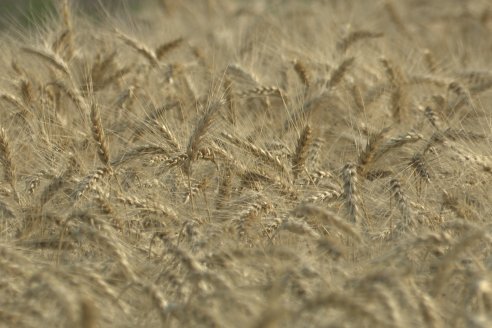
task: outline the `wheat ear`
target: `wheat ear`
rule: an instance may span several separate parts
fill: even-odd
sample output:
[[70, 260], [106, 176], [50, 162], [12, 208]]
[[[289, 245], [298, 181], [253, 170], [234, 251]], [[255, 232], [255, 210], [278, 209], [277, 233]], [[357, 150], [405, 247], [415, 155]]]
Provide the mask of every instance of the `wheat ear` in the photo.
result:
[[312, 205], [308, 204], [303, 204], [296, 208], [293, 212], [295, 215], [306, 216], [316, 216], [322, 219], [325, 223], [333, 226], [344, 233], [348, 235], [355, 240], [359, 242], [363, 241], [360, 233], [356, 230], [354, 226], [346, 222], [340, 217], [335, 213], [327, 209]]
[[247, 150], [253, 154], [267, 163], [280, 170], [285, 173], [287, 172], [285, 167], [280, 160], [269, 152], [247, 141], [241, 139], [226, 132], [222, 132], [220, 135], [233, 144], [237, 146]]
[[365, 148], [358, 156], [358, 163], [357, 170], [360, 175], [364, 177], [367, 172], [367, 170], [371, 163], [373, 163], [376, 158], [376, 153], [377, 155], [378, 148], [382, 141], [385, 135], [389, 131], [388, 127], [378, 132], [370, 135]]
[[326, 84], [326, 86], [330, 89], [332, 89], [336, 87], [342, 80], [345, 75], [352, 66], [355, 61], [355, 57], [351, 57], [342, 61], [338, 67], [332, 72], [330, 78]]
[[293, 61], [294, 67], [294, 69], [303, 85], [304, 85], [307, 91], [311, 85], [311, 79], [307, 69], [303, 62], [297, 59]]
[[352, 223], [357, 224], [359, 223], [359, 214], [358, 197], [356, 184], [357, 182], [357, 178], [356, 165], [352, 163], [348, 163], [343, 167], [342, 172], [342, 176], [344, 185], [343, 187], [344, 191], [343, 195], [345, 202], [345, 206], [347, 210], [348, 215]]
[[98, 106], [94, 103], [91, 109], [90, 118], [92, 123], [91, 128], [93, 137], [96, 142], [98, 146], [98, 154], [99, 158], [104, 165], [109, 165], [110, 161], [109, 151], [109, 147], [106, 139], [102, 123]]
[[27, 53], [38, 57], [44, 60], [49, 63], [55, 68], [61, 71], [70, 77], [71, 75], [68, 67], [64, 60], [57, 55], [51, 52], [49, 52], [38, 49], [24, 47], [20, 49]]
[[297, 178], [304, 168], [308, 153], [311, 140], [312, 130], [308, 123], [303, 130], [298, 140], [295, 152], [292, 159], [292, 167], [294, 175], [294, 178]]
[[402, 220], [396, 228], [398, 232], [403, 232], [407, 230], [411, 226], [412, 222], [412, 214], [407, 202], [406, 198], [401, 188], [400, 182], [396, 179], [392, 179], [390, 182], [390, 189], [392, 198], [395, 200], [397, 207], [400, 212], [402, 216]]
[[361, 40], [379, 38], [383, 36], [383, 33], [379, 33], [365, 30], [358, 30], [352, 32], [345, 37], [339, 42], [337, 46], [338, 50], [342, 52], [343, 53], [345, 53], [348, 49], [350, 47], [357, 42]]
[[0, 158], [1, 162], [4, 167], [4, 178], [11, 186], [15, 195], [17, 195], [15, 186], [16, 182], [16, 169], [15, 164], [13, 160], [9, 138], [3, 126], [0, 130]]
[[162, 60], [168, 53], [177, 48], [183, 43], [184, 39], [185, 38], [180, 37], [163, 44], [156, 49], [155, 52], [157, 59]]
[[117, 36], [129, 46], [133, 48], [135, 50], [147, 60], [153, 67], [157, 67], [159, 66], [159, 62], [157, 57], [153, 50], [149, 49], [147, 46], [128, 36], [123, 33], [117, 29], [114, 30]]
[[209, 104], [208, 108], [196, 125], [194, 130], [191, 136], [190, 136], [186, 152], [187, 159], [185, 161], [184, 166], [184, 170], [187, 175], [191, 175], [191, 163], [196, 159], [199, 149], [199, 148], [203, 141], [214, 120], [216, 114], [222, 106], [222, 101], [215, 101]]

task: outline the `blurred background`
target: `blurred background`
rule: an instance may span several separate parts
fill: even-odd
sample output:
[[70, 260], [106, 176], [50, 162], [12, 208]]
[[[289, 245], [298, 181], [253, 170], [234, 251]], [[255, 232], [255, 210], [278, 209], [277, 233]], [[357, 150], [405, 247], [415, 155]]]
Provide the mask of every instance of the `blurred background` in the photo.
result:
[[[22, 26], [27, 27], [32, 26], [41, 20], [45, 19], [49, 16], [56, 15], [55, 6], [61, 0], [0, 0], [0, 28], [4, 28], [15, 22], [16, 26]], [[123, 10], [123, 9], [135, 11], [139, 10], [143, 4], [153, 0], [69, 0], [73, 3], [75, 10], [79, 10], [93, 17], [97, 18], [100, 12], [101, 5], [111, 10]]]

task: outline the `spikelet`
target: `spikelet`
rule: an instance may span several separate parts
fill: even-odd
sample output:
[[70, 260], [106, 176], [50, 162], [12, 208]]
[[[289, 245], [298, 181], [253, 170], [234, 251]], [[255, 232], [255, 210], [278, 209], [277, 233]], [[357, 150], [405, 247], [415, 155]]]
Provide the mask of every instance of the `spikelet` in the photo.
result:
[[323, 202], [330, 201], [338, 199], [341, 195], [340, 191], [334, 190], [326, 190], [306, 198], [304, 200], [305, 203], [310, 203]]
[[[125, 278], [132, 282], [138, 280], [130, 262], [129, 258], [120, 245], [114, 235], [113, 229], [109, 228], [106, 223], [96, 218], [85, 211], [75, 211], [70, 213], [66, 221], [71, 221], [75, 219], [82, 222], [79, 227], [87, 236], [97, 240], [106, 248], [110, 251], [121, 268]], [[99, 223], [101, 230], [97, 230], [88, 224], [91, 221]]]
[[228, 112], [227, 113], [227, 118], [230, 123], [235, 126], [237, 121], [237, 112], [235, 98], [233, 94], [233, 85], [230, 79], [226, 76], [224, 78], [223, 88], [224, 90], [226, 104]]
[[179, 154], [177, 155], [172, 157], [164, 158], [163, 162], [164, 166], [169, 168], [176, 167], [181, 167], [186, 163], [184, 162], [189, 161], [188, 156], [187, 154]]
[[306, 235], [318, 239], [320, 236], [318, 232], [306, 222], [301, 220], [297, 220], [292, 218], [284, 218], [279, 226], [275, 232], [272, 236], [272, 241], [277, 236], [279, 232], [285, 230], [295, 234], [302, 235]]
[[[144, 134], [148, 130], [152, 130], [153, 127], [159, 131], [157, 132], [163, 132], [165, 139], [171, 143], [177, 142], [171, 132], [164, 124], [160, 122], [162, 117], [169, 111], [174, 108], [178, 107], [181, 104], [177, 101], [174, 101], [167, 104], [157, 108], [147, 115], [144, 121], [135, 129], [134, 134], [133, 141], [139, 140]], [[168, 138], [173, 140], [167, 140]]]
[[458, 241], [453, 244], [445, 255], [439, 261], [437, 265], [435, 274], [432, 281], [432, 286], [431, 295], [435, 297], [441, 293], [441, 291], [445, 284], [449, 282], [449, 278], [453, 271], [451, 270], [455, 265], [457, 257], [486, 236], [486, 233], [483, 229], [472, 229], [460, 237]]
[[245, 237], [248, 229], [254, 222], [258, 222], [262, 216], [271, 212], [273, 208], [271, 204], [263, 200], [259, 200], [250, 204], [244, 209], [239, 213], [239, 218], [236, 223], [236, 227], [239, 237]]
[[[61, 11], [63, 19], [63, 23], [65, 31], [60, 39], [64, 41], [58, 43], [64, 46], [63, 49], [67, 59], [71, 59], [75, 51], [73, 36], [73, 30], [72, 17], [70, 9], [69, 0], [63, 0], [62, 3]], [[59, 48], [61, 47], [56, 47]]]
[[318, 207], [313, 205], [307, 204], [303, 204], [296, 208], [292, 213], [299, 216], [314, 216], [318, 217], [326, 223], [326, 224], [334, 226], [335, 228], [348, 235], [355, 240], [359, 242], [363, 242], [361, 235], [353, 225], [347, 223], [340, 217], [335, 213], [329, 210]]
[[42, 59], [47, 62], [53, 67], [66, 74], [69, 78], [71, 75], [68, 65], [64, 62], [64, 60], [57, 55], [51, 52], [45, 51], [40, 49], [36, 49], [27, 47], [22, 47], [21, 50], [28, 54], [30, 54]]
[[191, 136], [190, 136], [186, 152], [187, 157], [184, 164], [184, 169], [186, 174], [189, 175], [191, 174], [191, 163], [196, 159], [199, 149], [199, 147], [204, 140], [209, 129], [210, 129], [213, 122], [215, 118], [215, 114], [218, 112], [222, 105], [222, 101], [215, 101], [210, 104], [206, 111], [196, 125], [194, 130]]
[[13, 160], [11, 147], [9, 138], [3, 126], [0, 130], [0, 159], [4, 169], [4, 178], [11, 186], [15, 191], [16, 177], [16, 169], [15, 164]]
[[93, 137], [97, 144], [98, 148], [98, 154], [99, 158], [104, 165], [109, 165], [110, 161], [109, 151], [109, 147], [106, 139], [100, 115], [98, 106], [94, 103], [92, 106], [90, 117], [92, 123], [91, 128]]
[[375, 156], [375, 159], [381, 157], [390, 151], [401, 147], [407, 144], [414, 143], [419, 141], [423, 139], [423, 135], [411, 131], [404, 134], [392, 138], [383, 144], [379, 149], [379, 150]]
[[441, 123], [439, 118], [434, 111], [433, 111], [431, 107], [426, 107], [424, 113], [425, 116], [435, 129], [440, 130], [441, 130]]
[[135, 196], [129, 196], [117, 195], [114, 199], [118, 202], [122, 204], [128, 205], [141, 210], [149, 212], [163, 215], [170, 218], [174, 219], [176, 218], [176, 214], [172, 209], [168, 208], [161, 204], [151, 201], [151, 200], [139, 198]]
[[406, 25], [403, 20], [401, 15], [398, 12], [392, 0], [386, 0], [384, 4], [384, 8], [388, 14], [389, 17], [392, 23], [396, 26], [400, 33], [402, 33], [402, 34], [410, 39], [412, 39], [412, 37], [406, 26]]
[[219, 187], [218, 192], [216, 198], [216, 207], [217, 209], [221, 209], [230, 199], [231, 195], [232, 173], [232, 169], [229, 165], [224, 168], [223, 174], [221, 175]]
[[142, 284], [140, 281], [139, 283], [143, 288], [143, 290], [151, 296], [152, 303], [159, 313], [160, 318], [163, 325], [165, 325], [168, 321], [167, 319], [173, 310], [173, 306], [167, 301], [163, 294], [157, 286], [153, 284]]
[[276, 96], [280, 97], [282, 94], [282, 90], [275, 86], [260, 86], [238, 93], [239, 98], [240, 97], [263, 96]]
[[394, 66], [392, 62], [385, 58], [380, 58], [379, 60], [380, 62], [383, 66], [385, 70], [386, 75], [389, 81], [393, 86], [400, 85], [405, 82], [405, 78], [402, 73], [398, 68]]
[[401, 86], [397, 85], [391, 94], [390, 101], [390, 106], [392, 114], [393, 117], [396, 122], [397, 123], [401, 123], [402, 119], [402, 114], [404, 110], [403, 106], [403, 100], [404, 94]]
[[17, 97], [6, 93], [2, 93], [1, 95], [0, 93], [0, 99], [1, 99], [19, 109], [25, 111], [24, 107], [21, 101]]
[[365, 106], [365, 105], [361, 90], [357, 84], [353, 83], [350, 88], [350, 92], [354, 101], [354, 103], [356, 107], [357, 110], [361, 112], [364, 110]]
[[102, 90], [108, 86], [112, 83], [118, 82], [121, 78], [130, 73], [130, 68], [131, 67], [127, 66], [120, 68], [117, 65], [116, 58], [117, 54], [115, 50], [104, 57], [98, 56], [92, 65], [90, 73], [90, 79], [87, 83], [82, 86], [82, 90], [87, 94], [91, 91], [93, 92], [97, 91]]
[[380, 145], [385, 135], [389, 130], [389, 128], [385, 128], [380, 131], [376, 133], [370, 135], [365, 148], [359, 155], [358, 158], [357, 171], [361, 176], [365, 176], [366, 173], [371, 163], [373, 163], [377, 153], [379, 145]]
[[473, 71], [469, 72], [465, 72], [460, 75], [460, 79], [464, 81], [468, 86], [471, 93], [475, 94], [486, 91], [492, 87], [492, 73], [488, 71]]
[[483, 171], [488, 173], [492, 173], [492, 156], [482, 156], [470, 153], [456, 146], [451, 146], [454, 152], [453, 157], [458, 160], [465, 163], [471, 163], [480, 167]]
[[207, 187], [209, 183], [209, 178], [206, 177], [200, 181], [196, 184], [192, 185], [190, 189], [185, 195], [183, 202], [185, 204], [189, 203], [197, 194], [204, 191]]
[[172, 147], [174, 151], [178, 151], [182, 148], [181, 147], [177, 139], [168, 127], [162, 123], [154, 122], [165, 141]]
[[283, 172], [287, 172], [287, 171], [283, 163], [279, 159], [279, 158], [274, 156], [269, 152], [247, 141], [241, 139], [230, 134], [226, 132], [222, 132], [220, 135], [230, 142], [237, 146], [245, 149], [249, 151], [254, 155], [260, 158]]
[[487, 136], [483, 134], [465, 130], [463, 129], [458, 129], [448, 128], [442, 133], [444, 137], [452, 141], [467, 140], [475, 142], [483, 141], [487, 140]]
[[138, 146], [134, 148], [124, 152], [111, 162], [111, 166], [119, 166], [128, 162], [135, 159], [142, 159], [142, 156], [149, 155], [169, 155], [169, 150], [160, 146], [152, 145], [141, 145], [143, 146]]
[[390, 98], [390, 107], [393, 117], [397, 123], [401, 123], [403, 114], [405, 110], [406, 104], [406, 94], [404, 86], [406, 79], [401, 71], [385, 58], [381, 58], [380, 61], [384, 68], [388, 79], [392, 87]]
[[342, 170], [343, 188], [344, 189], [343, 196], [348, 216], [351, 222], [355, 224], [359, 224], [360, 222], [358, 201], [357, 182], [357, 176], [356, 165], [352, 163], [349, 163], [344, 166]]
[[29, 106], [29, 105], [33, 103], [35, 99], [35, 93], [34, 95], [33, 85], [31, 81], [27, 79], [21, 79], [19, 89], [20, 89], [20, 93], [25, 104]]
[[42, 190], [40, 197], [40, 204], [41, 208], [65, 185], [66, 185], [78, 167], [78, 165], [74, 157], [70, 156], [68, 164], [65, 170], [59, 175], [54, 177], [46, 187]]
[[293, 65], [294, 63], [294, 69], [298, 76], [301, 82], [302, 82], [306, 89], [308, 89], [309, 88], [311, 84], [309, 75], [307, 69], [303, 63], [300, 60], [296, 59], [298, 60], [294, 60]]
[[292, 158], [292, 168], [295, 180], [297, 178], [304, 168], [308, 153], [311, 140], [311, 135], [312, 133], [311, 128], [308, 123], [304, 128], [298, 140], [295, 152]]
[[320, 183], [326, 178], [333, 178], [332, 174], [330, 172], [321, 170], [315, 170], [311, 172], [310, 171], [308, 182], [310, 184], [318, 185]]
[[251, 72], [244, 69], [244, 68], [237, 64], [229, 64], [226, 69], [226, 74], [231, 77], [235, 77], [237, 81], [238, 80], [243, 81], [248, 84], [255, 86], [259, 85], [259, 79], [256, 75]]
[[353, 65], [355, 61], [355, 57], [349, 57], [341, 62], [337, 68], [333, 70], [328, 81], [327, 80], [326, 87], [329, 89], [334, 89], [343, 79], [345, 75], [348, 71]]
[[424, 53], [424, 57], [425, 63], [428, 69], [431, 73], [435, 73], [438, 67], [438, 65], [432, 53], [429, 49], [425, 49], [423, 55]]
[[417, 153], [411, 158], [410, 162], [410, 166], [414, 169], [416, 174], [420, 177], [420, 179], [428, 183], [430, 183], [431, 179], [430, 174], [428, 171], [423, 154], [419, 153]]
[[407, 230], [412, 224], [412, 214], [407, 202], [406, 198], [402, 191], [400, 182], [396, 179], [392, 179], [390, 182], [390, 188], [391, 196], [395, 201], [398, 209], [402, 215], [402, 219], [400, 223], [396, 229], [399, 232], [403, 232]]
[[317, 137], [313, 139], [308, 155], [307, 161], [308, 165], [308, 167], [314, 170], [316, 170], [320, 168], [320, 159], [321, 151], [325, 143], [325, 139], [324, 139], [320, 137]]
[[112, 175], [113, 171], [107, 167], [102, 167], [104, 168], [99, 168], [95, 170], [89, 174], [77, 185], [72, 194], [71, 197], [74, 201], [78, 201], [85, 193], [88, 190], [92, 188], [96, 184], [102, 180], [106, 176]]
[[147, 46], [123, 33], [117, 29], [115, 27], [114, 31], [119, 38], [126, 44], [131, 47], [141, 55], [154, 67], [158, 67], [159, 65], [159, 61], [156, 55], [153, 50], [149, 49]]
[[177, 48], [184, 42], [184, 38], [180, 37], [163, 44], [156, 49], [155, 52], [156, 57], [158, 60], [162, 60], [168, 53]]
[[383, 36], [383, 33], [379, 33], [365, 30], [358, 30], [350, 33], [345, 37], [337, 44], [337, 48], [340, 52], [345, 53], [348, 49], [350, 47], [357, 42], [361, 40], [368, 39], [372, 39], [379, 38]]
[[351, 297], [345, 293], [337, 293], [333, 292], [325, 295], [319, 295], [305, 302], [299, 312], [299, 314], [309, 312], [319, 308], [334, 308], [346, 311], [348, 316], [359, 319], [364, 318], [372, 326], [389, 326], [386, 319], [381, 317], [379, 313], [369, 310], [366, 304], [359, 301], [357, 298]]

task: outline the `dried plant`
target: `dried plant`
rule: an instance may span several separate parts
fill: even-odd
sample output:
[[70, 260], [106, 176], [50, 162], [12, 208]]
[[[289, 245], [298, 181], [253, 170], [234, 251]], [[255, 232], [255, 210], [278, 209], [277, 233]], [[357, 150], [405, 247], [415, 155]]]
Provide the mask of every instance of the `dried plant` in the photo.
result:
[[296, 148], [292, 158], [292, 166], [294, 174], [294, 178], [297, 178], [300, 173], [304, 168], [311, 141], [311, 137], [312, 131], [310, 126], [306, 125], [302, 131], [300, 136], [298, 140]]
[[4, 170], [4, 178], [7, 183], [15, 190], [16, 181], [15, 164], [13, 160], [11, 147], [9, 139], [6, 132], [3, 126], [0, 130], [0, 157]]
[[484, 0], [468, 0], [465, 4], [411, 0], [374, 2], [364, 1], [256, 1], [143, 1], [127, 6], [101, 1], [94, 12], [84, 14], [89, 5], [81, 0], [61, 0], [51, 7], [54, 11], [32, 24], [0, 25], [0, 120], [0, 326], [10, 327], [380, 327], [492, 327], [491, 225], [492, 203], [491, 101], [492, 69], [483, 52], [490, 47], [491, 11]]
[[108, 165], [110, 161], [109, 148], [104, 131], [99, 111], [97, 105], [93, 104], [90, 115], [92, 126], [92, 133], [93, 137], [97, 144], [98, 148], [98, 154], [99, 158], [104, 165]]

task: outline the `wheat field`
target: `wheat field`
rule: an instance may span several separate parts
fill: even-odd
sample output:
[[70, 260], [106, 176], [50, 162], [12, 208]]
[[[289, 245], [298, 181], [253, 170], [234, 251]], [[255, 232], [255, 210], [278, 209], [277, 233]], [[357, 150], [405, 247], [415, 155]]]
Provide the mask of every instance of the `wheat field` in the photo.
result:
[[101, 20], [85, 14], [73, 2], [61, 0], [52, 14], [31, 29], [15, 26], [0, 32], [0, 327], [375, 327], [492, 327], [492, 66], [492, 6], [487, 0], [277, 1], [145, 1], [141, 11], [110, 12], [100, 7]]

